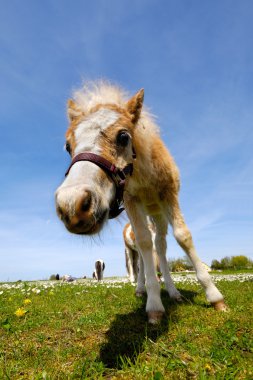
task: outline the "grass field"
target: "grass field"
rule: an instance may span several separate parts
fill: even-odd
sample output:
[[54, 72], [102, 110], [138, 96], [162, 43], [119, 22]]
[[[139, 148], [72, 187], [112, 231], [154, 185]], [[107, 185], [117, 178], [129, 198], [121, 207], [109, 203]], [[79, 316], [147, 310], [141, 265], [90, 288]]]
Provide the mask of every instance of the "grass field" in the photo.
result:
[[253, 274], [215, 275], [215, 281], [225, 297], [230, 309], [227, 313], [217, 313], [207, 304], [202, 290], [191, 275], [175, 275], [174, 278], [184, 298], [184, 303], [178, 304], [172, 303], [163, 289], [162, 299], [166, 309], [166, 317], [160, 325], [155, 327], [148, 325], [145, 310], [145, 299], [136, 298], [132, 284], [118, 280], [108, 280], [99, 284], [89, 280], [68, 284], [56, 282], [40, 282], [0, 284], [0, 379], [142, 379], [253, 379], [253, 348], [252, 344], [253, 308], [252, 302], [253, 286]]

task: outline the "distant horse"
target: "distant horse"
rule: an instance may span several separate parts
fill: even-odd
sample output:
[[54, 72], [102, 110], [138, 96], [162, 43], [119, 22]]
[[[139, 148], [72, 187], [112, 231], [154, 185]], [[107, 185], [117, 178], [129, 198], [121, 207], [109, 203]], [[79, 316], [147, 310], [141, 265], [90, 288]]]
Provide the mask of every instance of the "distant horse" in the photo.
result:
[[[131, 282], [138, 282], [137, 288], [144, 288], [145, 280], [144, 265], [143, 260], [141, 255], [139, 255], [135, 237], [131, 224], [127, 223], [123, 230], [123, 235], [125, 247], [125, 254], [126, 266], [128, 275]], [[153, 258], [156, 272], [160, 272], [159, 258], [153, 244]], [[153, 243], [154, 243], [155, 239], [155, 228], [153, 224], [149, 222], [148, 226], [150, 230]], [[177, 295], [180, 297], [180, 294]]]
[[93, 279], [99, 280], [97, 281], [103, 280], [103, 274], [105, 267], [104, 261], [100, 259], [95, 262], [95, 271], [93, 273]]
[[71, 276], [72, 275], [66, 275], [68, 274], [62, 276], [62, 281], [65, 282], [72, 282], [76, 280], [76, 278]]
[[[85, 235], [95, 234], [102, 229], [107, 219], [117, 216], [122, 210], [122, 200], [135, 234], [137, 247], [143, 258], [146, 278], [147, 302], [146, 307], [149, 323], [156, 323], [160, 321], [165, 311], [160, 295], [160, 286], [157, 279], [152, 255], [153, 243], [146, 216], [151, 216], [156, 229], [155, 248], [159, 256], [161, 269], [165, 282], [166, 289], [172, 298], [179, 297], [172, 282], [168, 282], [169, 276], [166, 255], [166, 237], [168, 225], [170, 222], [176, 240], [189, 257], [196, 271], [197, 278], [204, 289], [208, 300], [218, 310], [226, 310], [224, 299], [197, 255], [189, 229], [186, 225], [179, 206], [178, 195], [180, 185], [178, 169], [172, 157], [160, 139], [158, 129], [151, 116], [143, 107], [144, 90], [142, 89], [128, 101], [124, 92], [118, 87], [105, 82], [92, 82], [74, 93], [74, 100], [68, 101], [68, 113], [70, 124], [66, 134], [66, 150], [70, 153], [72, 160], [64, 181], [55, 193], [57, 214], [70, 232]], [[137, 293], [145, 290], [137, 288]]]

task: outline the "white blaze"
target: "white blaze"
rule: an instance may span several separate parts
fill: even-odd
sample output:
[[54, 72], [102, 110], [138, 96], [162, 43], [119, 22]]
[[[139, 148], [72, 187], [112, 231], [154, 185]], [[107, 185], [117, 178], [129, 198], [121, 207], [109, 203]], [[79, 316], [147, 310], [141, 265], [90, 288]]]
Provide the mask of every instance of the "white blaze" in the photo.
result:
[[106, 108], [102, 108], [88, 116], [84, 121], [79, 124], [75, 131], [75, 136], [76, 144], [75, 155], [84, 152], [88, 152], [99, 153], [100, 150], [96, 143], [100, 132], [104, 130], [116, 122], [120, 115], [115, 111]]
[[[58, 189], [58, 202], [68, 204], [68, 208], [73, 216], [75, 213], [75, 209], [76, 199], [82, 194], [85, 189], [92, 191], [98, 195], [100, 195], [101, 201], [101, 207], [107, 207], [112, 197], [114, 189], [113, 185], [104, 187], [97, 181], [99, 169], [98, 166], [91, 162], [85, 161], [81, 161], [74, 164], [65, 180], [59, 189]], [[97, 142], [100, 132], [112, 125], [118, 120], [120, 114], [115, 111], [101, 107], [98, 111], [91, 114], [77, 126], [75, 133], [76, 147], [74, 152], [74, 156], [80, 153], [89, 152], [100, 154], [101, 150]], [[59, 192], [61, 188], [68, 189], [64, 192]]]

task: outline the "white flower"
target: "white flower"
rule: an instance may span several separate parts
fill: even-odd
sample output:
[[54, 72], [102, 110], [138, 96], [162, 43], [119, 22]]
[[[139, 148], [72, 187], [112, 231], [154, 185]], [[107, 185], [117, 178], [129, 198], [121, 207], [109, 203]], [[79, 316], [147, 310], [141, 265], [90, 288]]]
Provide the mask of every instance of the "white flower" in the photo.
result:
[[37, 294], [38, 294], [42, 291], [40, 289], [34, 288], [33, 287], [32, 291]]

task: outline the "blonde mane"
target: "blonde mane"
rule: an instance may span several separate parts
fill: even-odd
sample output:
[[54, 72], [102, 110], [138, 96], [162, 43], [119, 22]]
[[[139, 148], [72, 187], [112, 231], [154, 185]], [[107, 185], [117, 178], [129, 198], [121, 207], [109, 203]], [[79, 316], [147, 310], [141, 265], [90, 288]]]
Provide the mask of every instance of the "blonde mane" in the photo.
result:
[[[127, 102], [131, 96], [127, 92], [117, 85], [115, 85], [108, 81], [102, 80], [94, 81], [86, 82], [81, 89], [73, 91], [73, 99], [76, 103], [82, 109], [85, 114], [89, 114], [92, 109], [99, 104], [102, 105], [114, 104], [121, 108], [125, 108]], [[138, 124], [148, 129], [149, 133], [159, 135], [159, 129], [154, 120], [155, 118], [147, 109], [144, 105], [140, 117]]]

